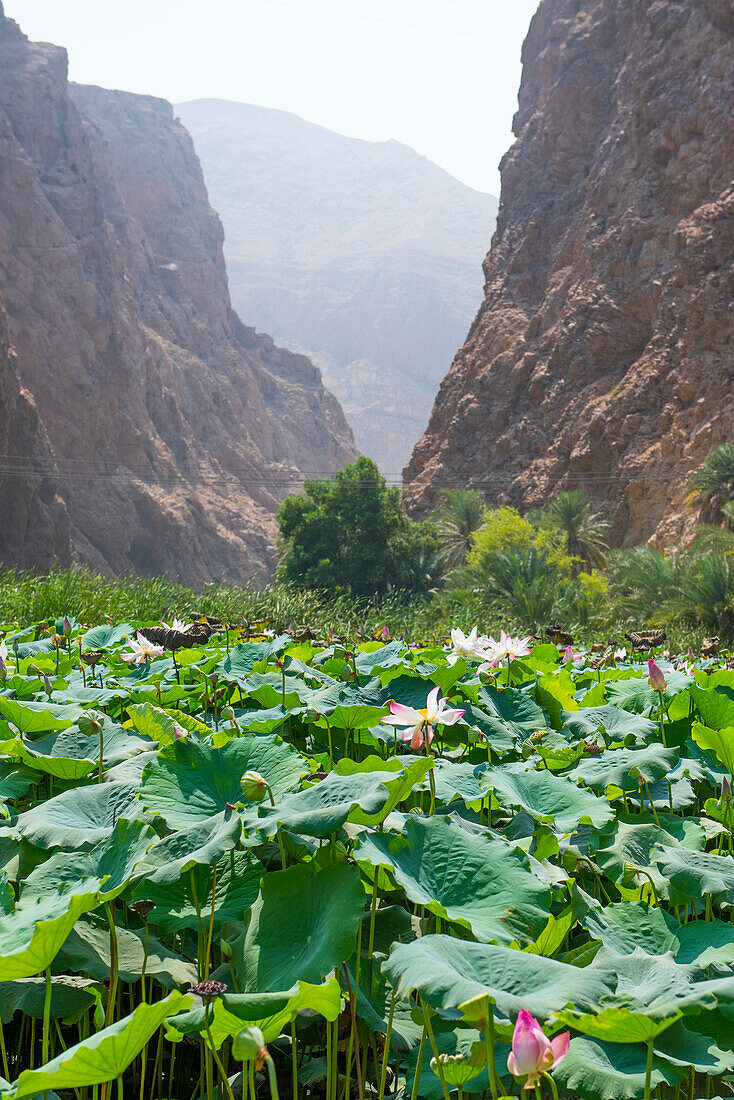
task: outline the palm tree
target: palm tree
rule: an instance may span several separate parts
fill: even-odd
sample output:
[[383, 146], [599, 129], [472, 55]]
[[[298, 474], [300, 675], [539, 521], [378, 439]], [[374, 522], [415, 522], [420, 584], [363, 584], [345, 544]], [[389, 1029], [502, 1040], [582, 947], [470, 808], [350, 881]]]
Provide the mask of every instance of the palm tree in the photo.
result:
[[606, 538], [610, 525], [596, 514], [591, 512], [591, 502], [584, 490], [566, 490], [558, 493], [548, 506], [544, 514], [548, 521], [562, 532], [567, 553], [589, 567], [598, 566], [603, 568], [606, 564], [606, 553], [608, 546]]
[[727, 516], [727, 520], [731, 518], [731, 511], [726, 511], [726, 505], [734, 501], [734, 444], [722, 444], [710, 452], [700, 469], [692, 474], [688, 482], [688, 489], [702, 505], [701, 519], [722, 525], [722, 511]]
[[442, 544], [442, 554], [447, 567], [452, 568], [463, 565], [467, 558], [472, 546], [472, 536], [482, 523], [485, 510], [484, 498], [481, 492], [471, 489], [460, 489], [443, 491], [444, 500], [435, 511], [433, 516]]

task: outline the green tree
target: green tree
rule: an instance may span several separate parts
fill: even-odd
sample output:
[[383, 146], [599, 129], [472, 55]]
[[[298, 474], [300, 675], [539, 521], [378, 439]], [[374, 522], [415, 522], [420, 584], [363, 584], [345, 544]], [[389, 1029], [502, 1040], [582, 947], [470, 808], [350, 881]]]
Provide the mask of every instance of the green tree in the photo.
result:
[[283, 547], [279, 578], [293, 583], [296, 587], [346, 592], [354, 596], [384, 595], [398, 589], [419, 593], [429, 591], [434, 582], [435, 562], [440, 544], [434, 524], [414, 522], [401, 511], [399, 488], [388, 488], [375, 463], [366, 457], [362, 457], [337, 473], [333, 479], [313, 479], [305, 482], [305, 495], [285, 499], [277, 515]]
[[432, 518], [435, 523], [442, 546], [442, 554], [447, 568], [453, 568], [464, 564], [468, 557], [472, 547], [472, 538], [483, 522], [486, 508], [484, 498], [481, 492], [471, 489], [444, 490], [442, 503], [435, 509]]
[[566, 551], [570, 556], [590, 567], [606, 567], [607, 536], [610, 525], [591, 510], [591, 502], [584, 490], [566, 490], [558, 493], [548, 506], [543, 514], [547, 522], [555, 526], [562, 532]]
[[730, 522], [732, 517], [731, 509], [726, 507], [734, 501], [734, 444], [722, 444], [712, 450], [700, 468], [689, 477], [688, 488], [693, 496], [693, 501], [701, 505], [701, 518], [706, 522], [722, 524], [722, 511]]

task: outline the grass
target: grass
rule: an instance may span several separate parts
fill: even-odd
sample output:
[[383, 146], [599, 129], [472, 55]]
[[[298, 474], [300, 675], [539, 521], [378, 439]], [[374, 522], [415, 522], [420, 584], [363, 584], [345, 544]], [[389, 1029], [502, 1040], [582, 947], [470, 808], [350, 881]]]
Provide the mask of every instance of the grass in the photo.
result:
[[[298, 589], [282, 584], [235, 586], [212, 582], [196, 590], [162, 577], [104, 577], [83, 566], [40, 574], [11, 569], [0, 572], [0, 622], [13, 623], [48, 621], [67, 615], [86, 625], [125, 620], [139, 622], [156, 621], [198, 613], [215, 616], [233, 623], [269, 620], [275, 629], [282, 630], [307, 624], [320, 633], [330, 629], [339, 635], [372, 637], [386, 626], [392, 637], [404, 636], [411, 641], [445, 638], [453, 625], [468, 629], [477, 624], [481, 632], [498, 634], [501, 628], [516, 633], [527, 633], [533, 628], [520, 620], [513, 621], [478, 596], [458, 598], [444, 593], [430, 600], [395, 596], [370, 600]], [[610, 600], [603, 622], [580, 627], [567, 623], [579, 643], [588, 644], [613, 635], [621, 640], [625, 630], [642, 628], [648, 623], [630, 620], [624, 605]], [[668, 647], [673, 651], [697, 650], [705, 630], [661, 623], [668, 627]]]

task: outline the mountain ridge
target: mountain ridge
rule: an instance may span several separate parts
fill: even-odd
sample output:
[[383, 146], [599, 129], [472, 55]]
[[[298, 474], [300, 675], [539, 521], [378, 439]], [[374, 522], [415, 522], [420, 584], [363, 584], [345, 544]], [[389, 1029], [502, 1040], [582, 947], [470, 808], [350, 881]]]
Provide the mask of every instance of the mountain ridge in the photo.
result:
[[312, 356], [324, 372], [325, 381], [342, 402], [360, 450], [374, 458], [385, 472], [399, 473], [428, 417], [434, 390], [481, 299], [481, 258], [494, 222], [496, 200], [461, 183], [423, 155], [397, 141], [372, 142], [338, 134], [289, 112], [209, 98], [176, 105], [176, 112], [192, 134], [212, 197], [225, 225], [225, 249], [234, 305], [278, 338]]

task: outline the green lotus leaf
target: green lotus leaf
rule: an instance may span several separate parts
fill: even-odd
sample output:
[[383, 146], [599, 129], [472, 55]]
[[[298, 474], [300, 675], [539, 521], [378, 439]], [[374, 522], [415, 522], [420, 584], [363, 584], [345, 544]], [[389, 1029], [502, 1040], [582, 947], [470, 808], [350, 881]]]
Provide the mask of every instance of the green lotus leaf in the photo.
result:
[[239, 710], [235, 712], [238, 725], [241, 730], [248, 732], [260, 734], [269, 734], [283, 726], [291, 712], [278, 703], [277, 705], [267, 708], [256, 710]]
[[330, 712], [328, 719], [322, 718], [315, 724], [323, 728], [327, 726], [347, 730], [366, 729], [376, 724], [385, 713], [385, 706], [359, 705], [345, 705], [340, 703]]
[[73, 723], [80, 712], [81, 708], [29, 702], [22, 703], [0, 695], [0, 714], [23, 734], [41, 733], [65, 729]]
[[99, 625], [84, 632], [82, 639], [84, 649], [94, 651], [111, 647], [125, 639], [132, 637], [134, 633], [134, 629], [127, 621], [116, 625]]
[[673, 915], [666, 912], [658, 906], [652, 906], [640, 901], [614, 903], [601, 908], [591, 910], [581, 919], [591, 936], [603, 942], [606, 949], [627, 955], [638, 948], [653, 956], [671, 952], [677, 963], [691, 964], [702, 970], [712, 965], [725, 965], [734, 963], [734, 926], [721, 920], [694, 921], [681, 925]]
[[616, 974], [611, 968], [599, 967], [583, 969], [554, 960], [504, 947], [459, 940], [445, 935], [427, 935], [412, 943], [395, 945], [382, 968], [388, 979], [406, 999], [414, 989], [428, 1003], [444, 1014], [454, 1018], [464, 1017], [472, 1022], [485, 1016], [484, 999], [489, 997], [501, 1022], [509, 1025], [523, 1007], [542, 1020], [572, 1003], [577, 1009], [594, 1009], [602, 996], [616, 989]]
[[404, 664], [406, 657], [405, 646], [402, 640], [397, 639], [377, 648], [366, 648], [357, 653], [355, 657], [355, 664], [359, 673], [363, 675], [374, 675], [377, 670], [398, 667]]
[[581, 760], [570, 775], [573, 780], [581, 779], [589, 787], [597, 791], [604, 791], [610, 786], [615, 786], [624, 791], [638, 791], [638, 778], [651, 783], [666, 776], [677, 763], [680, 755], [676, 749], [668, 749], [657, 743], [653, 743], [640, 749], [630, 749], [626, 748], [608, 749], [596, 756]]
[[27, 909], [17, 909], [10, 913], [0, 916], [0, 981], [7, 981], [38, 974], [51, 964], [75, 923], [82, 914], [97, 907], [100, 903], [98, 893], [91, 892], [86, 894], [62, 895], [48, 895], [38, 898]]
[[[579, 1036], [572, 1038], [567, 1055], [553, 1072], [553, 1076], [559, 1084], [585, 1100], [637, 1100], [644, 1095], [646, 1074], [647, 1049], [645, 1045], [608, 1043]], [[661, 1084], [677, 1085], [684, 1075], [684, 1071], [674, 1066], [665, 1059], [653, 1057], [651, 1081], [652, 1090]]]
[[470, 699], [490, 716], [501, 719], [530, 732], [549, 728], [549, 717], [546, 711], [536, 703], [530, 695], [523, 691], [513, 688], [500, 689], [483, 685], [479, 686], [468, 684], [463, 689]]
[[[381, 971], [382, 959], [375, 956], [371, 960], [363, 953], [360, 960], [359, 983], [356, 974], [356, 954], [347, 967], [353, 991], [357, 990], [356, 1001], [356, 1014], [375, 1033], [386, 1034], [394, 990], [387, 983]], [[413, 1007], [410, 1001], [398, 998], [394, 1006], [390, 1048], [393, 1052], [410, 1050], [419, 1042], [422, 1028], [413, 1018]]]
[[[145, 877], [136, 887], [135, 900], [151, 900], [156, 904], [151, 919], [161, 933], [168, 933], [185, 927], [200, 931], [203, 923], [207, 929], [212, 903], [213, 867], [197, 864], [187, 873], [164, 885]], [[232, 921], [242, 921], [245, 913], [257, 898], [264, 869], [259, 860], [249, 851], [228, 851], [217, 863], [217, 878], [214, 893], [214, 928], [218, 930], [225, 924]], [[197, 902], [202, 916], [201, 922], [197, 911]]]
[[143, 818], [144, 812], [136, 794], [135, 783], [111, 782], [69, 790], [19, 815], [16, 826], [29, 841], [41, 847], [58, 847], [66, 850], [92, 846], [100, 842], [110, 835], [116, 822], [123, 818], [131, 820]]
[[[110, 970], [110, 936], [107, 922], [96, 914], [87, 914], [71, 931], [61, 947], [55, 964], [89, 975], [91, 979], [102, 982], [108, 979]], [[168, 949], [149, 930], [146, 975], [155, 978], [160, 985], [168, 989], [196, 983], [196, 965]], [[145, 953], [145, 932], [143, 928], [135, 929], [118, 926], [116, 930], [119, 974], [122, 981], [130, 983], [140, 980]]]
[[243, 799], [240, 780], [245, 771], [254, 770], [262, 774], [270, 785], [277, 803], [284, 795], [298, 788], [301, 775], [308, 770], [308, 765], [296, 750], [276, 737], [243, 736], [230, 740], [219, 749], [208, 743], [181, 739], [159, 751], [157, 758], [145, 766], [140, 794], [142, 804], [153, 813], [160, 814], [171, 828], [182, 828], [205, 820], [223, 811], [228, 803], [235, 803]]
[[246, 818], [246, 826], [258, 830], [265, 836], [274, 836], [280, 826], [302, 835], [324, 838], [335, 833], [347, 820], [364, 824], [375, 824], [383, 820], [399, 801], [409, 793], [413, 783], [410, 775], [424, 775], [431, 762], [424, 758], [417, 760], [418, 769], [407, 776], [402, 765], [396, 770], [390, 765], [380, 761], [382, 770], [354, 771], [350, 773], [350, 765], [344, 764], [348, 774], [342, 775], [336, 769], [314, 786], [276, 802], [276, 807], [261, 806], [257, 812]]
[[470, 930], [478, 940], [508, 944], [516, 940], [524, 944], [532, 943], [546, 925], [550, 903], [550, 890], [531, 872], [527, 856], [503, 840], [486, 833], [472, 835], [465, 830], [455, 816], [424, 818], [408, 815], [401, 833], [371, 832], [360, 835], [355, 851], [357, 862], [388, 868], [392, 879], [402, 888], [410, 901], [423, 906], [431, 912]]
[[[71, 1022], [76, 1020], [98, 1001], [106, 990], [100, 982], [74, 975], [54, 975], [51, 979], [50, 1017]], [[0, 983], [0, 1020], [6, 1025], [17, 1011], [36, 1019], [43, 1019], [46, 990], [45, 977], [28, 977], [9, 982]]]
[[26, 909], [44, 897], [81, 894], [97, 891], [101, 902], [115, 897], [125, 889], [133, 877], [133, 873], [148, 849], [157, 839], [155, 832], [143, 822], [120, 819], [110, 834], [90, 851], [57, 852], [33, 871], [27, 878], [22, 887], [18, 908]]
[[734, 776], [734, 725], [716, 729], [709, 728], [698, 722], [694, 722], [692, 730], [693, 739], [699, 747], [713, 753], [730, 774]]
[[[734, 725], [734, 690], [731, 685], [720, 683], [715, 685], [710, 682], [709, 686], [705, 688], [693, 683], [690, 688], [690, 693], [704, 726], [719, 731], [730, 730]], [[729, 734], [728, 741], [732, 740]]]
[[[660, 703], [659, 695], [649, 687], [647, 675], [615, 680], [607, 685], [607, 695], [609, 702], [632, 713], [649, 717], [658, 710]], [[693, 677], [684, 672], [673, 671], [665, 673], [667, 688], [662, 697], [665, 705], [669, 705], [675, 695], [687, 689], [693, 682]]]
[[[31, 766], [43, 770], [61, 778], [73, 780], [81, 777], [77, 772], [88, 774], [89, 769], [86, 765], [96, 768], [99, 761], [99, 736], [83, 733], [76, 724], [64, 730], [24, 743], [27, 753], [32, 757]], [[110, 766], [131, 758], [138, 753], [148, 750], [152, 747], [150, 741], [106, 718], [103, 733], [103, 747], [104, 765]]]
[[175, 739], [175, 722], [163, 709], [146, 702], [128, 706], [127, 710], [135, 730], [151, 741], [169, 743]]
[[613, 741], [620, 741], [631, 735], [642, 740], [647, 740], [659, 730], [658, 724], [638, 714], [633, 714], [616, 706], [610, 704], [596, 707], [587, 706], [575, 711], [565, 711], [562, 716], [565, 727], [573, 736], [586, 739], [593, 738], [602, 728]]
[[212, 865], [236, 845], [241, 835], [242, 823], [240, 815], [233, 809], [226, 809], [221, 813], [179, 831], [159, 841], [152, 846], [139, 866], [139, 873], [152, 883], [167, 884], [176, 882], [181, 875], [197, 864]]
[[38, 773], [26, 765], [7, 760], [0, 760], [0, 800], [15, 800], [26, 795], [31, 785], [39, 781]]
[[630, 867], [644, 870], [650, 873], [659, 896], [668, 898], [668, 881], [650, 859], [650, 853], [657, 844], [672, 848], [679, 846], [692, 851], [703, 851], [706, 843], [706, 832], [696, 820], [677, 818], [672, 815], [658, 814], [660, 824], [656, 824], [650, 815], [627, 815], [619, 813], [613, 830], [604, 833], [595, 855], [595, 861], [613, 881], [618, 883], [626, 879]]
[[[687, 1021], [680, 1020], [665, 1030], [654, 1042], [654, 1053], [676, 1066], [680, 1066], [687, 1072], [692, 1068], [698, 1073], [717, 1075], [734, 1069], [734, 1051], [730, 1045], [725, 1049], [720, 1048], [711, 1036], [694, 1031], [686, 1026]], [[701, 1020], [704, 1025], [709, 1022], [708, 1015]]]
[[152, 1037], [166, 1018], [190, 1003], [190, 998], [175, 990], [157, 1004], [139, 1004], [133, 1013], [65, 1051], [39, 1069], [23, 1071], [8, 1096], [10, 1100], [25, 1100], [50, 1089], [64, 1089], [97, 1084], [114, 1079], [121, 1075]]
[[253, 906], [241, 957], [235, 960], [235, 970], [244, 993], [288, 989], [299, 980], [318, 985], [330, 971], [348, 959], [353, 953], [360, 919], [364, 911], [364, 894], [357, 868], [345, 863], [335, 863], [319, 871], [312, 864], [296, 866], [266, 875], [262, 880], [260, 896]]
[[538, 679], [535, 691], [536, 702], [549, 713], [553, 729], [560, 729], [564, 721], [564, 714], [579, 708], [575, 698], [576, 684], [566, 669], [562, 670], [553, 675], [541, 675]]
[[682, 1017], [682, 1013], [676, 1012], [659, 1020], [654, 1020], [642, 1012], [633, 1012], [625, 1008], [609, 1008], [602, 1009], [598, 1014], [576, 1014], [572, 1012], [563, 1012], [556, 1014], [558, 1022], [588, 1036], [610, 1042], [631, 1044], [645, 1042], [656, 1038]]
[[488, 768], [482, 773], [482, 783], [493, 791], [501, 804], [520, 808], [537, 821], [554, 823], [556, 831], [570, 833], [585, 819], [589, 821], [597, 828], [601, 828], [612, 820], [614, 813], [606, 798], [599, 798], [590, 791], [579, 787], [574, 781], [546, 770], [532, 771], [512, 771], [508, 769]]
[[[284, 992], [266, 993], [225, 994], [215, 1000], [211, 1013], [210, 1031], [215, 1047], [219, 1048], [226, 1039], [235, 1036], [244, 1026], [255, 1026], [261, 1030], [266, 1043], [272, 1042], [299, 1011], [310, 1010], [332, 1022], [339, 1016], [342, 1004], [341, 989], [334, 977], [325, 983], [315, 985], [299, 981], [290, 989]], [[171, 1019], [166, 1024], [167, 1037], [172, 1041], [179, 1041], [186, 1034], [204, 1031], [204, 1007], [196, 1007], [187, 1012]]]
[[705, 852], [694, 852], [679, 847], [675, 848], [658, 844], [651, 851], [650, 860], [670, 883], [672, 904], [679, 904], [683, 901], [689, 902], [708, 894], [714, 897], [731, 899], [730, 895], [734, 888], [734, 858], [730, 855], [721, 855]]

